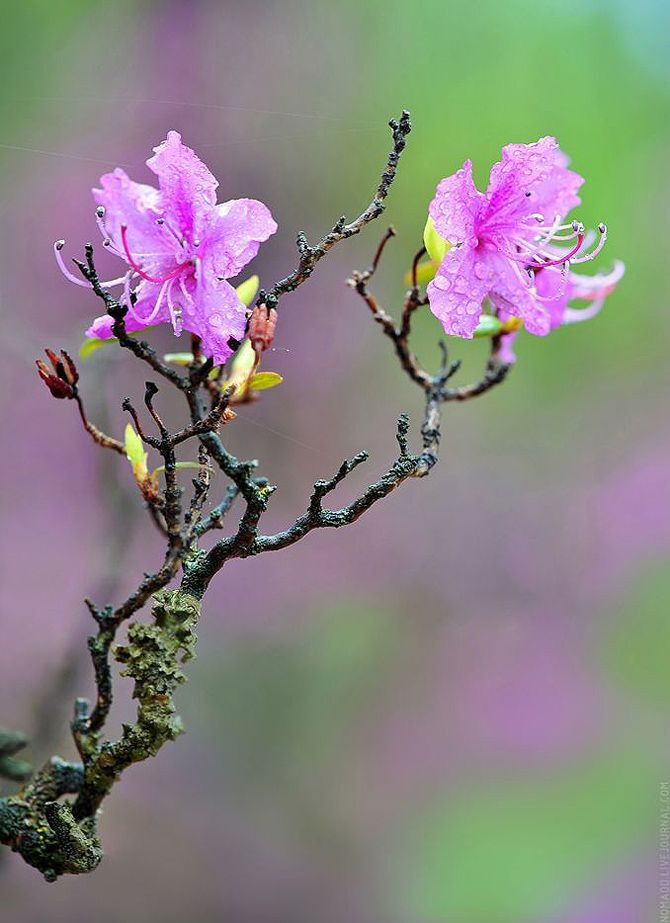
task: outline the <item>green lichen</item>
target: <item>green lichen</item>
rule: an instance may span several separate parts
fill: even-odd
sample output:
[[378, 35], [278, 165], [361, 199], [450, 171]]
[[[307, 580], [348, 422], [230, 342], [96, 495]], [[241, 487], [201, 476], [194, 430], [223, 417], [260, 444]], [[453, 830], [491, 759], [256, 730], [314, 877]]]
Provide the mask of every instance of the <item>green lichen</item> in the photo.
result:
[[[0, 800], [0, 841], [22, 855], [26, 862], [41, 871], [47, 881], [54, 881], [61, 875], [89, 872], [99, 864], [103, 855], [96, 828], [96, 819], [99, 807], [125, 768], [157, 754], [163, 744], [184, 732], [182, 722], [175, 712], [173, 695], [178, 685], [185, 681], [182, 664], [193, 657], [197, 638], [194, 631], [200, 612], [200, 601], [191, 595], [178, 589], [158, 591], [153, 597], [152, 624], [132, 623], [128, 628], [127, 643], [116, 647], [113, 654], [124, 667], [123, 674], [134, 679], [133, 697], [139, 701], [135, 723], [123, 726], [123, 733], [117, 741], [101, 741], [99, 733], [81, 734], [80, 743], [84, 763], [70, 763], [55, 757], [48, 762], [19, 793]], [[77, 795], [73, 802], [58, 800], [68, 793]]]

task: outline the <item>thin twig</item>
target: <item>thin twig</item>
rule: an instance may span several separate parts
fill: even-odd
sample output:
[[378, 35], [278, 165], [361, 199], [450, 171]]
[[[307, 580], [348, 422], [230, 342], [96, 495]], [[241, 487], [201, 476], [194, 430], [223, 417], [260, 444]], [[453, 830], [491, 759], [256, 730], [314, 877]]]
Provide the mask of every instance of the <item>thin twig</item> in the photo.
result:
[[108, 448], [120, 454], [125, 455], [125, 449], [123, 443], [116, 439], [107, 435], [88, 420], [84, 407], [83, 402], [78, 390], [75, 390], [74, 396], [84, 428], [91, 436], [96, 443], [104, 448]]
[[358, 234], [368, 224], [380, 216], [385, 208], [384, 202], [395, 177], [400, 157], [406, 145], [406, 139], [412, 129], [409, 112], [403, 111], [399, 120], [391, 119], [389, 123], [393, 138], [393, 145], [387, 159], [386, 165], [371, 201], [361, 214], [348, 224], [343, 215], [324, 236], [313, 246], [309, 245], [304, 232], [298, 233], [297, 242], [299, 260], [297, 268], [283, 279], [275, 283], [269, 291], [260, 290], [256, 304], [264, 304], [269, 308], [276, 308], [279, 297], [298, 288], [312, 273], [316, 265], [330, 249], [340, 242]]

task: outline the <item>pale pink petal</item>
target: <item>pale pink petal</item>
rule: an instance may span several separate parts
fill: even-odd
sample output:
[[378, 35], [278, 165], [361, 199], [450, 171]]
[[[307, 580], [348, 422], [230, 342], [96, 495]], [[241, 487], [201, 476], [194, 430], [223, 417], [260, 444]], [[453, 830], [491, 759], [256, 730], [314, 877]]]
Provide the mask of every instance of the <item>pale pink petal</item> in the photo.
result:
[[481, 253], [466, 244], [460, 247], [449, 250], [442, 261], [435, 277], [426, 287], [431, 311], [441, 322], [446, 333], [466, 338], [471, 338], [478, 324], [482, 308], [482, 302], [488, 291], [492, 282], [492, 269], [488, 252]]
[[216, 365], [223, 364], [232, 353], [236, 347], [229, 342], [231, 338], [239, 342], [243, 339], [246, 327], [246, 308], [240, 300], [234, 288], [228, 283], [208, 274], [203, 274], [194, 285], [186, 285], [191, 298], [181, 300], [184, 329], [199, 336], [202, 342], [202, 348], [204, 355], [213, 359]]
[[535, 287], [539, 298], [549, 315], [551, 329], [555, 329], [563, 323], [568, 302], [572, 296], [572, 284], [570, 280], [570, 274], [566, 277], [562, 269], [555, 266], [535, 272]]
[[570, 273], [572, 292], [572, 297], [587, 300], [604, 297], [612, 293], [623, 276], [625, 271], [624, 262], [616, 260], [610, 272], [591, 275], [581, 275], [574, 272]]
[[[550, 221], [559, 215], [563, 218], [574, 208], [581, 204], [581, 199], [577, 192], [584, 183], [584, 178], [579, 174], [557, 163], [549, 172], [547, 179], [535, 187], [529, 200], [534, 210], [542, 214]], [[562, 160], [564, 155], [559, 151]], [[567, 164], [567, 156], [564, 160]]]
[[209, 213], [216, 203], [216, 190], [219, 184], [207, 167], [197, 156], [193, 150], [182, 143], [180, 133], [170, 130], [165, 141], [156, 147], [154, 155], [146, 162], [149, 168], [158, 176], [163, 210], [167, 220], [172, 224], [177, 233], [190, 241], [200, 236], [204, 226], [209, 219]]
[[519, 332], [515, 330], [507, 333], [503, 333], [500, 338], [500, 343], [497, 354], [501, 362], [510, 365], [516, 363], [516, 355], [513, 348]]
[[525, 327], [530, 333], [542, 336], [547, 335], [551, 329], [551, 317], [547, 309], [534, 295], [530, 284], [526, 284], [517, 266], [499, 254], [494, 254], [490, 257], [494, 267], [494, 277], [489, 294], [492, 301], [504, 313], [500, 316], [514, 316], [522, 319]]
[[204, 260], [208, 261], [207, 269], [212, 271], [217, 277], [228, 278], [236, 276], [256, 255], [262, 242], [268, 239], [278, 228], [267, 206], [257, 200], [244, 198], [229, 201], [219, 205], [214, 209], [202, 241], [201, 250]]
[[603, 297], [593, 300], [588, 307], [580, 308], [566, 308], [562, 322], [565, 325], [577, 323], [591, 319], [597, 315], [605, 304], [605, 297]]
[[161, 274], [167, 266], [174, 264], [174, 254], [177, 242], [155, 222], [161, 211], [161, 199], [159, 191], [150, 186], [132, 181], [122, 169], [118, 168], [112, 172], [101, 176], [101, 188], [92, 189], [96, 203], [103, 206], [105, 210], [103, 221], [105, 228], [117, 251], [125, 254], [120, 231], [124, 225], [127, 229], [127, 242], [133, 257], [151, 272]]
[[[156, 313], [155, 309], [162, 286], [143, 281], [135, 290], [137, 298], [135, 303], [125, 316], [125, 325], [127, 333], [135, 332], [160, 323], [170, 321], [170, 316], [165, 298]], [[112, 330], [113, 320], [109, 315], [102, 315], [94, 320], [91, 326], [86, 332], [86, 336], [104, 339], [113, 336]]]
[[[580, 275], [570, 270], [566, 279], [562, 279], [562, 272], [555, 267], [540, 271], [536, 275], [536, 288], [539, 296], [550, 315], [552, 329], [564, 324], [587, 320], [599, 313], [606, 297], [614, 290], [624, 273], [624, 264], [618, 260], [610, 272], [591, 275]], [[577, 309], [568, 306], [573, 300], [579, 300], [592, 302], [591, 306]]]
[[[94, 319], [90, 327], [85, 331], [85, 335], [90, 338], [106, 339], [113, 337], [112, 328], [114, 321], [107, 313]], [[126, 328], [130, 333], [141, 328], [141, 325], [133, 327], [127, 321]]]
[[534, 213], [541, 213], [550, 224], [556, 215], [564, 215], [581, 201], [576, 192], [583, 182], [582, 177], [566, 168], [567, 158], [559, 149], [556, 139], [552, 137], [545, 137], [532, 144], [509, 144], [502, 149], [502, 160], [492, 166], [487, 194], [489, 203], [484, 221], [487, 227], [497, 225], [502, 226], [523, 220]]
[[473, 182], [471, 161], [467, 160], [456, 173], [441, 180], [437, 187], [436, 194], [429, 206], [429, 212], [438, 233], [444, 238], [452, 243], [460, 243], [476, 236], [475, 225], [486, 203], [486, 197], [477, 190]]

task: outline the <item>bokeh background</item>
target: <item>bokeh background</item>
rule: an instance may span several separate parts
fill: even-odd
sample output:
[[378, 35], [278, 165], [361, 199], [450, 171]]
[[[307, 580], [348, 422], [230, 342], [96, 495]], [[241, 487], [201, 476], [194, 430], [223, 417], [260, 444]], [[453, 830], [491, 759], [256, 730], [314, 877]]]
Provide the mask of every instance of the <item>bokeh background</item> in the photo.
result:
[[[402, 300], [403, 275], [418, 244], [435, 183], [471, 156], [481, 187], [503, 144], [555, 133], [586, 180], [580, 216], [588, 226], [606, 219], [611, 237], [597, 268], [623, 257], [628, 274], [599, 318], [544, 339], [520, 338], [518, 365], [506, 385], [472, 406], [447, 407], [441, 463], [428, 480], [408, 485], [348, 531], [315, 534], [289, 551], [229, 565], [207, 597], [199, 656], [178, 699], [189, 734], [125, 776], [106, 806], [100, 825], [108, 856], [95, 875], [48, 884], [8, 853], [0, 857], [2, 918], [19, 923], [214, 920], [235, 923], [651, 923], [659, 919], [661, 786], [669, 777], [670, 546], [668, 241], [670, 124], [669, 6], [662, 0], [423, 0], [338, 0], [27, 1], [5, 7], [0, 35], [0, 258], [2, 466], [0, 722], [31, 733], [34, 758], [71, 751], [66, 727], [73, 695], [92, 692], [84, 641], [89, 628], [82, 597], [117, 600], [160, 558], [160, 549], [122, 460], [103, 458], [80, 430], [73, 407], [51, 402], [31, 364], [45, 345], [76, 350], [98, 304], [61, 277], [51, 257], [52, 240], [64, 237], [73, 256], [96, 234], [90, 190], [101, 173], [122, 164], [135, 179], [149, 181], [144, 160], [171, 127], [180, 130], [221, 180], [221, 197], [253, 196], [268, 202], [281, 227], [253, 266], [266, 284], [293, 267], [295, 230], [318, 236], [340, 213], [355, 214], [368, 200], [388, 148], [387, 119], [409, 107], [416, 125], [386, 215], [398, 228], [374, 287], [390, 310]], [[262, 458], [261, 470], [278, 485], [267, 523], [279, 528], [302, 510], [312, 482], [364, 446], [373, 459], [339, 494], [344, 501], [393, 458], [395, 418], [404, 410], [420, 421], [420, 397], [401, 374], [363, 306], [343, 283], [353, 268], [366, 266], [384, 227], [380, 223], [324, 259], [312, 281], [283, 303], [279, 336], [264, 365], [286, 379], [225, 430], [233, 451]], [[93, 418], [122, 433], [121, 397], [140, 397], [145, 371], [105, 348], [83, 366], [83, 386]], [[437, 360], [438, 323], [428, 314], [418, 322], [416, 348], [427, 363]], [[468, 377], [485, 361], [481, 344], [453, 343]], [[124, 686], [113, 728], [131, 705]], [[164, 349], [176, 348], [169, 332], [153, 336]]]

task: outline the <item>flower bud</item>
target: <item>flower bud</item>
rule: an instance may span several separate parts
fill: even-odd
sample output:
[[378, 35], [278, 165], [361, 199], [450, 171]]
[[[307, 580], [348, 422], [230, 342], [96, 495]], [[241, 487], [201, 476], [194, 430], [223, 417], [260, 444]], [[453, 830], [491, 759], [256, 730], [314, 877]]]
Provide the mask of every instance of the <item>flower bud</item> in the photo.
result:
[[150, 474], [147, 465], [148, 453], [144, 451], [144, 446], [141, 438], [129, 422], [125, 430], [124, 447], [126, 456], [132, 467], [134, 478], [144, 497], [149, 502], [154, 502], [158, 496], [158, 487], [156, 473]]
[[39, 375], [51, 392], [52, 396], [58, 399], [72, 399], [76, 393], [76, 386], [79, 376], [74, 362], [66, 351], [61, 350], [60, 357], [50, 349], [46, 349], [45, 352], [51, 365], [51, 369], [44, 360], [38, 359], [36, 363]]
[[79, 379], [79, 375], [77, 369], [73, 360], [65, 350], [61, 350], [62, 362], [58, 364], [61, 366], [66, 379], [70, 385], [75, 386]]
[[252, 312], [249, 321], [248, 334], [248, 338], [256, 354], [258, 355], [270, 347], [273, 341], [277, 322], [277, 312], [273, 308], [268, 310], [266, 306], [262, 304], [255, 307]]

